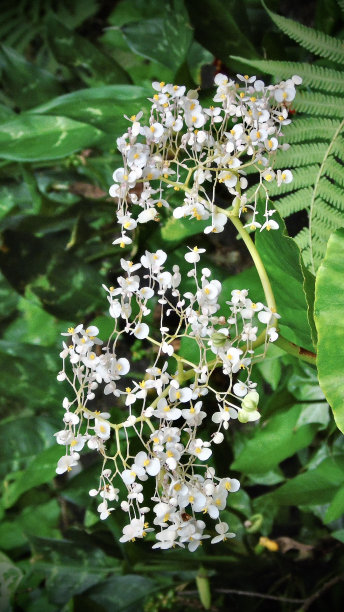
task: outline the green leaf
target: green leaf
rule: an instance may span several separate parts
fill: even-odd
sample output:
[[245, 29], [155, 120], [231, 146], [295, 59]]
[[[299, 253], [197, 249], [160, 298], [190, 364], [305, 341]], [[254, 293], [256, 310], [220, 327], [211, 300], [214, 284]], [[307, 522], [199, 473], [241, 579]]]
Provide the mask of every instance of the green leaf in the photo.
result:
[[51, 14], [47, 20], [47, 29], [49, 45], [57, 61], [62, 64], [72, 68], [85, 83], [94, 86], [106, 84], [113, 84], [119, 82], [126, 83], [130, 82], [129, 76], [115, 60], [105, 54], [85, 38], [74, 32], [65, 26]]
[[247, 440], [245, 445], [231, 466], [231, 468], [250, 474], [262, 474], [271, 470], [286, 458], [291, 456], [300, 449], [308, 446], [314, 437], [317, 428], [315, 424], [310, 424], [299, 426], [297, 425], [304, 408], [304, 404], [296, 404], [280, 413], [274, 415], [265, 422], [263, 427], [256, 428], [251, 439]]
[[[136, 612], [144, 607], [142, 605], [144, 599], [155, 591], [159, 590], [159, 586], [150, 578], [133, 574], [129, 574], [122, 576], [116, 576], [110, 577], [105, 581], [87, 591], [87, 596], [95, 602], [103, 606], [103, 610], [111, 610], [111, 612]], [[116, 597], [114, 600], [114, 593], [116, 593]]]
[[200, 3], [196, 0], [186, 0], [186, 4], [190, 14], [195, 30], [195, 36], [205, 47], [226, 64], [228, 64], [228, 56], [232, 54], [240, 54], [249, 57], [257, 57], [257, 53], [250, 39], [244, 33], [235, 18], [227, 0], [203, 0], [200, 11]]
[[[31, 489], [47, 482], [51, 482], [56, 474], [56, 465], [59, 458], [64, 454], [63, 449], [56, 445], [49, 448], [38, 454], [35, 458], [26, 468], [13, 483], [6, 482], [3, 494], [3, 504], [5, 508], [10, 508], [19, 498], [22, 494]], [[12, 477], [9, 474], [9, 479]]]
[[87, 314], [106, 307], [106, 300], [103, 289], [101, 288], [102, 278], [95, 268], [85, 263], [79, 258], [70, 254], [58, 252], [56, 256], [52, 256], [47, 266], [46, 275], [38, 276], [30, 285], [30, 289], [39, 299], [45, 310], [58, 317], [68, 320], [85, 318]]
[[[73, 539], [61, 540], [29, 536], [34, 550], [33, 567], [35, 571], [43, 571], [47, 577], [45, 587], [51, 602], [62, 605], [69, 601], [73, 596], [82, 593], [98, 583], [105, 580], [108, 575], [119, 571], [120, 567], [119, 560], [112, 557], [107, 557], [100, 547], [96, 547], [92, 539], [78, 532], [73, 532], [68, 536]], [[114, 599], [114, 591], [111, 595]]]
[[314, 347], [316, 347], [318, 339], [317, 336], [317, 332], [314, 319], [314, 313], [315, 291], [315, 277], [306, 267], [301, 257], [301, 266], [304, 279], [303, 286], [304, 292], [306, 297], [307, 305], [307, 316], [311, 333], [311, 335]]
[[55, 77], [50, 73], [29, 62], [21, 55], [14, 50], [1, 44], [0, 49], [0, 66], [2, 69], [2, 82], [4, 89], [11, 97], [16, 104], [21, 109], [26, 109], [41, 103], [45, 100], [63, 93], [63, 87]]
[[202, 79], [202, 68], [206, 65], [213, 64], [214, 56], [206, 49], [200, 44], [196, 41], [193, 41], [190, 47], [189, 51], [187, 55], [187, 61], [190, 73], [194, 81], [197, 85], [201, 85]]
[[14, 120], [1, 125], [0, 140], [0, 159], [6, 159], [16, 161], [43, 161], [57, 159], [70, 155], [78, 150], [92, 146], [100, 139], [102, 133], [92, 126], [64, 117], [52, 117], [41, 115], [23, 115]]
[[193, 37], [193, 32], [184, 5], [183, 0], [168, 0], [165, 4], [165, 9], [164, 16], [135, 22], [131, 22], [121, 28], [124, 36], [128, 44], [132, 50], [140, 55], [161, 63], [176, 72], [185, 60]]
[[344, 434], [344, 381], [343, 377], [344, 361], [344, 262], [343, 258], [344, 242], [344, 229], [339, 229], [330, 237], [325, 258], [317, 273], [315, 291], [316, 295], [315, 302], [315, 323], [318, 331], [317, 364], [320, 385], [332, 409], [337, 426]]
[[11, 315], [16, 308], [18, 302], [19, 296], [15, 293], [14, 293], [12, 288], [4, 276], [0, 272], [0, 319], [5, 319]]
[[332, 501], [329, 507], [326, 512], [324, 519], [325, 524], [331, 523], [333, 521], [340, 518], [344, 515], [344, 484], [337, 492], [334, 496]]
[[[37, 455], [54, 444], [54, 439], [53, 435], [57, 428], [58, 422], [43, 416], [36, 417], [30, 416], [19, 416], [4, 420], [0, 424], [0, 454], [1, 458], [0, 467], [0, 477], [3, 478], [8, 474], [20, 470], [25, 470], [28, 464], [32, 463]], [[43, 392], [47, 397], [47, 388], [43, 384]], [[25, 393], [29, 394], [29, 388], [27, 388]], [[39, 421], [39, 427], [37, 427], [37, 418]], [[33, 377], [31, 382], [36, 383]]]
[[193, 235], [200, 234], [209, 223], [208, 221], [198, 221], [195, 219], [188, 220], [180, 219], [170, 216], [166, 222], [163, 226], [160, 231], [161, 239], [165, 242], [179, 242]]
[[101, 142], [113, 143], [115, 138], [127, 129], [129, 124], [124, 115], [130, 116], [148, 108], [147, 97], [151, 95], [152, 91], [140, 86], [130, 85], [109, 85], [79, 90], [56, 98], [34, 109], [30, 109], [30, 114], [53, 115], [68, 117], [91, 125], [103, 131]]
[[22, 571], [16, 566], [13, 563], [7, 556], [0, 552], [0, 606], [1, 612], [12, 612], [11, 600], [22, 578]]
[[275, 503], [282, 505], [311, 505], [325, 504], [332, 501], [338, 489], [342, 486], [344, 474], [344, 462], [343, 457], [335, 459], [331, 457], [324, 460], [315, 468], [297, 476], [268, 495]]
[[313, 350], [313, 346], [307, 312], [308, 307], [303, 287], [304, 279], [302, 271], [300, 250], [293, 239], [288, 237], [284, 222], [276, 212], [275, 217], [279, 224], [279, 230], [260, 232], [256, 234], [256, 245], [268, 274], [276, 300], [277, 312], [282, 316], [278, 323], [282, 334], [289, 340], [309, 350]]

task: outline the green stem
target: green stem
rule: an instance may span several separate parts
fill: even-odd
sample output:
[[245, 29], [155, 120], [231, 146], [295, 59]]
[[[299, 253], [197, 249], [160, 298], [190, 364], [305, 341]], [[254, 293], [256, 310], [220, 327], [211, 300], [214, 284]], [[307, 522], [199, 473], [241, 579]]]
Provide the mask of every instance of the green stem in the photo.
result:
[[316, 365], [316, 354], [293, 343], [284, 338], [283, 336], [279, 335], [278, 339], [274, 343], [286, 352], [304, 361], [313, 365]]
[[270, 282], [263, 263], [256, 247], [250, 235], [244, 227], [235, 210], [231, 211], [217, 207], [218, 211], [226, 215], [231, 221], [237, 230], [244, 242], [251, 256], [257, 270], [264, 292], [267, 304], [272, 311], [276, 311], [276, 303]]

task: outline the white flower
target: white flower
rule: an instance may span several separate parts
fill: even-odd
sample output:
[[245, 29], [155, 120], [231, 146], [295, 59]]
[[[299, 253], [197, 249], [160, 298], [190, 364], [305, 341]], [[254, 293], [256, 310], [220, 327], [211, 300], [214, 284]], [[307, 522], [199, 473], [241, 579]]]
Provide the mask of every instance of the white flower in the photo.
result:
[[181, 388], [176, 388], [172, 386], [170, 389], [169, 393], [169, 397], [171, 402], [180, 402], [184, 403], [190, 401], [192, 397], [192, 391], [189, 387]]
[[200, 249], [196, 246], [192, 249], [190, 249], [190, 253], [186, 253], [184, 257], [187, 262], [192, 263], [196, 263], [200, 261], [200, 254], [204, 253], [206, 249]]
[[199, 460], [203, 461], [208, 459], [211, 456], [212, 452], [210, 448], [208, 447], [209, 443], [205, 442], [204, 441], [200, 439], [195, 439], [197, 440], [192, 441], [189, 446], [189, 453], [196, 456]]
[[173, 420], [177, 420], [181, 415], [181, 410], [178, 408], [172, 408], [167, 402], [165, 398], [161, 398], [157, 404], [157, 408], [154, 410], [153, 415], [160, 419]]
[[136, 455], [132, 468], [135, 472], [135, 467], [138, 466], [144, 469], [149, 476], [155, 476], [159, 473], [160, 469], [160, 462], [158, 458], [149, 458], [147, 454], [143, 450]]
[[277, 170], [277, 182], [278, 188], [282, 183], [287, 184], [293, 181], [293, 176], [291, 171], [289, 170]]
[[137, 325], [134, 330], [133, 333], [135, 337], [141, 340], [147, 338], [147, 337], [149, 334], [149, 326], [145, 323], [141, 323]]
[[56, 470], [56, 473], [60, 475], [66, 472], [70, 472], [74, 466], [76, 466], [80, 457], [78, 453], [73, 453], [70, 455], [66, 455], [59, 459]]
[[270, 343], [271, 342], [273, 342], [278, 339], [278, 334], [275, 327], [271, 327], [267, 330], [267, 334], [269, 338]]
[[135, 518], [131, 520], [130, 524], [125, 526], [122, 531], [123, 531], [123, 536], [118, 541], [123, 542], [133, 541], [137, 538], [142, 538], [144, 534], [144, 516], [139, 519]]
[[218, 535], [213, 538], [212, 537], [211, 543], [213, 544], [217, 543], [221, 541], [225, 541], [229, 538], [231, 538], [235, 537], [235, 534], [228, 531], [229, 527], [227, 523], [225, 522], [219, 522], [215, 527], [215, 529], [219, 535]]

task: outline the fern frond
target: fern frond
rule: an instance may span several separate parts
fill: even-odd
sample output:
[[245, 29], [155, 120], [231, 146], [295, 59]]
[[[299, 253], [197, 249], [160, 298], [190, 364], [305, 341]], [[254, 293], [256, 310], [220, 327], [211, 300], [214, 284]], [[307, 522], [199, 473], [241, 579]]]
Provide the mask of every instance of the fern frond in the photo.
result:
[[278, 150], [273, 165], [274, 168], [292, 168], [317, 163], [321, 163], [327, 148], [327, 143], [306, 143], [291, 146], [287, 151]]
[[305, 266], [309, 268], [311, 263], [310, 246], [310, 232], [308, 227], [302, 229], [294, 238], [301, 252]]
[[246, 66], [252, 67], [260, 73], [272, 75], [278, 80], [287, 79], [296, 74], [303, 78], [303, 85], [312, 88], [317, 88], [332, 93], [344, 93], [344, 78], [342, 73], [338, 70], [306, 63], [297, 62], [265, 60], [253, 60], [244, 58], [237, 56], [229, 56], [234, 60], [241, 62]]
[[344, 209], [344, 194], [343, 190], [338, 187], [325, 178], [319, 185], [318, 193], [321, 198], [326, 202], [330, 204], [335, 207], [339, 211], [341, 211], [342, 219], [342, 224], [344, 224], [344, 215], [343, 217]]
[[[329, 156], [324, 167], [324, 173], [335, 183], [339, 185], [344, 188], [344, 165], [337, 162], [334, 156]], [[344, 192], [340, 192], [342, 193], [342, 198], [344, 198]], [[344, 159], [344, 153], [343, 156]]]
[[298, 92], [294, 104], [296, 110], [310, 114], [325, 117], [343, 118], [343, 102], [342, 97], [329, 96], [319, 92], [308, 92], [306, 93]]
[[282, 217], [286, 217], [290, 215], [305, 209], [309, 208], [309, 203], [311, 199], [312, 193], [312, 187], [306, 187], [298, 190], [284, 197], [278, 201], [274, 200], [274, 204]]
[[319, 120], [313, 117], [311, 118], [302, 118], [298, 119], [292, 124], [284, 129], [284, 140], [289, 143], [298, 143], [303, 141], [318, 140], [330, 140], [335, 133], [339, 123], [337, 121], [325, 118], [319, 122]]
[[309, 245], [309, 228], [303, 228], [294, 238], [296, 242], [300, 249], [301, 250], [302, 250], [306, 249]]
[[333, 144], [332, 151], [333, 154], [342, 160], [344, 160], [344, 139], [339, 136], [338, 136], [336, 140]]
[[322, 32], [309, 27], [282, 16], [278, 15], [267, 8], [263, 1], [264, 7], [278, 28], [282, 30], [287, 35], [309, 51], [322, 57], [327, 58], [339, 64], [344, 64], [344, 47], [342, 41], [326, 34]]
[[[312, 268], [313, 268], [314, 273], [321, 260], [318, 256], [318, 252], [313, 251], [313, 247], [314, 237], [318, 235], [317, 228], [317, 223], [322, 213], [317, 209], [319, 208], [318, 204], [319, 202], [318, 198], [319, 190], [322, 184], [320, 179], [324, 176], [327, 160], [332, 153], [332, 150], [337, 139], [340, 138], [344, 128], [344, 119], [338, 124], [337, 129], [330, 141], [328, 148], [325, 154], [324, 159], [320, 167], [314, 183], [313, 195], [310, 204], [309, 223], [311, 243], [310, 244]], [[324, 205], [324, 202], [321, 198], [320, 203], [320, 207]], [[342, 221], [341, 225], [344, 225], [344, 216], [342, 213]], [[325, 251], [323, 253], [324, 256]]]
[[[319, 227], [320, 224], [324, 228], [328, 228], [331, 232], [339, 227], [343, 226], [343, 212], [335, 209], [319, 196], [318, 197], [316, 203], [316, 209], [314, 219]], [[317, 235], [321, 235], [321, 232], [317, 231]]]

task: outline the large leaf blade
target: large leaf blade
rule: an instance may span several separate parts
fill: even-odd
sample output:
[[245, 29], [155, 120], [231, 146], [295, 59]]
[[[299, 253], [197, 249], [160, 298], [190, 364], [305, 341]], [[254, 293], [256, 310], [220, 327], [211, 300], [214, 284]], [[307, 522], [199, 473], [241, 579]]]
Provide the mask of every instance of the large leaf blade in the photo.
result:
[[315, 291], [315, 322], [318, 334], [318, 352], [317, 363], [320, 385], [332, 408], [335, 420], [339, 429], [344, 433], [344, 381], [343, 377], [344, 359], [344, 346], [343, 342], [344, 332], [344, 263], [343, 259], [344, 239], [344, 229], [342, 228], [332, 234], [328, 243], [326, 256], [317, 273]]

